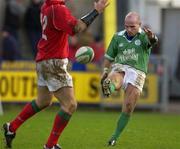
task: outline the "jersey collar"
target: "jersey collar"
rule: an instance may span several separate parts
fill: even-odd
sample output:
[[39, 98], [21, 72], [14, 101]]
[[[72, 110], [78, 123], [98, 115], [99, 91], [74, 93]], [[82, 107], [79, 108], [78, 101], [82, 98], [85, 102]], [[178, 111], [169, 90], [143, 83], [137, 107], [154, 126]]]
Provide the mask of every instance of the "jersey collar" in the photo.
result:
[[138, 33], [131, 39], [129, 39], [126, 35], [127, 32], [126, 31], [125, 29], [122, 35], [122, 36], [128, 40], [128, 42], [131, 42], [137, 35], [137, 34], [141, 34], [143, 32], [142, 28], [139, 28], [139, 29]]
[[140, 34], [143, 32], [142, 28], [139, 28], [138, 34], [139, 32]]

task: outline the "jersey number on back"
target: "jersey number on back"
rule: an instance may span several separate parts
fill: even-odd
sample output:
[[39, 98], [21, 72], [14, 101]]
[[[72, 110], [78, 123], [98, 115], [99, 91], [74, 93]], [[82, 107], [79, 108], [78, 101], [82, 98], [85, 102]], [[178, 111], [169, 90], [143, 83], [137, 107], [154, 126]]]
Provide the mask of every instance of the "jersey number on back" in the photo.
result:
[[46, 14], [45, 17], [42, 13], [41, 15], [41, 19], [42, 31], [42, 38], [45, 40], [47, 40], [47, 35], [45, 34], [45, 30], [47, 26], [48, 20]]

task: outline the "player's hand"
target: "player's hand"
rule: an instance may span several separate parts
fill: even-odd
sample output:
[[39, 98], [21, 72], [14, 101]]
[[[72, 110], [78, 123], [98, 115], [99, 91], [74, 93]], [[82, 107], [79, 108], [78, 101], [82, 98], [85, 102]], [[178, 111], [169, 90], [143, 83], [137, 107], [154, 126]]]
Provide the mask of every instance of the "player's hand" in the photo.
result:
[[102, 86], [104, 81], [108, 76], [108, 72], [106, 71], [104, 71], [101, 77], [101, 84]]
[[109, 0], [99, 0], [96, 2], [94, 2], [94, 9], [95, 9], [99, 12], [97, 13], [102, 13], [106, 7], [110, 4], [108, 1]]
[[104, 71], [101, 77], [101, 89], [104, 96], [106, 96], [103, 84], [104, 84], [105, 79], [108, 77], [108, 72]]
[[147, 27], [144, 27], [143, 29], [144, 31], [147, 35], [149, 39], [150, 40], [154, 38], [155, 38], [155, 36], [153, 32]]

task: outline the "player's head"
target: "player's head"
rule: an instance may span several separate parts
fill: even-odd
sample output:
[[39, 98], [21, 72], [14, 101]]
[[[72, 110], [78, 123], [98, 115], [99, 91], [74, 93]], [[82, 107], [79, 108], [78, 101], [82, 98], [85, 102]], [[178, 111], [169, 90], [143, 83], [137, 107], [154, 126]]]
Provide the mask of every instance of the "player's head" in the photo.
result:
[[139, 14], [135, 12], [131, 12], [127, 14], [125, 18], [125, 28], [129, 36], [133, 36], [137, 34], [141, 25], [141, 22]]

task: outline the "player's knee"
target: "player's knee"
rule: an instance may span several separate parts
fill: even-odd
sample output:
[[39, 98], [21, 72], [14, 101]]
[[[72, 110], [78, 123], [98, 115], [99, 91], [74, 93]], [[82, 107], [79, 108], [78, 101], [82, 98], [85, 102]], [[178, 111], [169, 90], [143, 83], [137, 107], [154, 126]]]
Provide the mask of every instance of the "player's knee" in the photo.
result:
[[137, 90], [134, 91], [134, 96], [136, 101], [139, 97], [141, 92], [137, 89]]
[[133, 109], [133, 106], [131, 102], [129, 101], [127, 101], [125, 105], [125, 112], [130, 113], [128, 114], [132, 113]]
[[74, 99], [74, 101], [71, 101], [69, 107], [69, 111], [70, 113], [74, 113], [76, 111], [77, 107], [77, 103]]
[[62, 109], [66, 112], [70, 114], [72, 114], [76, 111], [77, 107], [77, 102], [75, 100], [71, 100], [67, 102], [62, 105], [61, 106]]
[[48, 100], [42, 101], [37, 100], [36, 102], [37, 106], [41, 109], [45, 108], [51, 105], [52, 104], [51, 101]]

